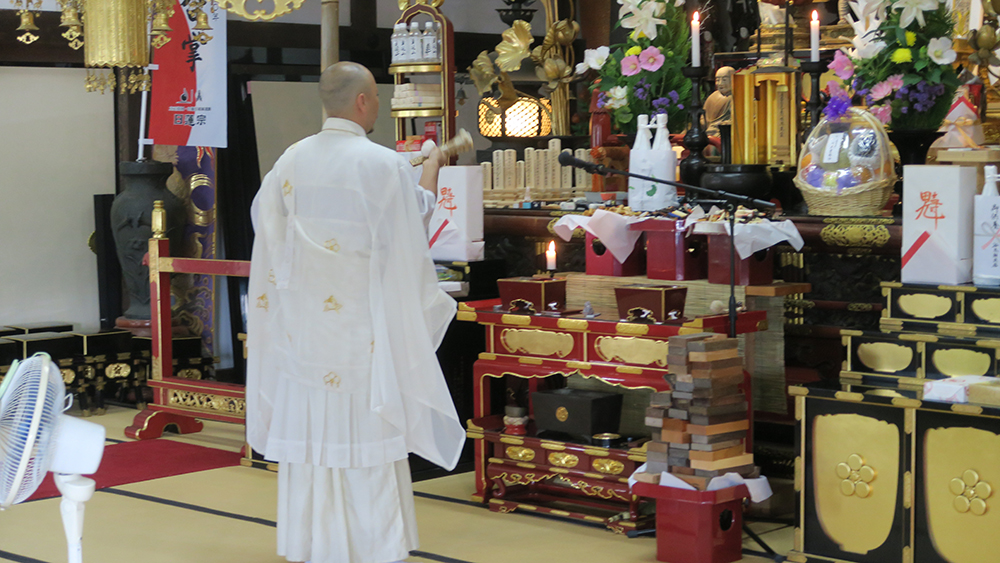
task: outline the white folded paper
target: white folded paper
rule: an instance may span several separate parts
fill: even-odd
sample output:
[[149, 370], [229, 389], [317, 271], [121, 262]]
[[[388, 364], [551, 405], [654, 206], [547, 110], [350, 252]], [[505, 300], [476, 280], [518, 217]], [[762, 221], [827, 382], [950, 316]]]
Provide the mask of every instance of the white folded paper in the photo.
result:
[[577, 228], [582, 228], [599, 239], [618, 261], [624, 263], [634, 250], [638, 239], [642, 235], [641, 231], [633, 231], [629, 229], [629, 225], [644, 220], [638, 217], [628, 217], [615, 213], [597, 209], [592, 217], [588, 217], [580, 215], [567, 215], [558, 220], [552, 230], [565, 241], [571, 240], [573, 231]]
[[[738, 486], [742, 484], [746, 485], [753, 503], [760, 503], [772, 496], [772, 490], [766, 477], [762, 476], [755, 479], [747, 479], [736, 473], [728, 473], [714, 478], [709, 482], [706, 491], [712, 491]], [[662, 472], [659, 485], [687, 490], [697, 490], [696, 488], [673, 474], [666, 472]], [[635, 474], [645, 472], [647, 464], [642, 464], [628, 479], [630, 490], [637, 481], [634, 477]]]
[[968, 388], [975, 384], [996, 381], [996, 378], [985, 376], [958, 376], [944, 379], [933, 380], [925, 382], [923, 390], [923, 399], [925, 400], [955, 403], [968, 403]]
[[[782, 242], [786, 241], [796, 250], [800, 250], [805, 243], [794, 223], [789, 220], [775, 222], [770, 220], [756, 223], [736, 223], [735, 249], [742, 260], [748, 258], [756, 252], [763, 250]], [[696, 216], [697, 208], [684, 224], [691, 228], [690, 233], [711, 235], [716, 234], [729, 234], [729, 223], [724, 221], [710, 222], [704, 221], [696, 223], [697, 217], [706, 215], [702, 213]]]

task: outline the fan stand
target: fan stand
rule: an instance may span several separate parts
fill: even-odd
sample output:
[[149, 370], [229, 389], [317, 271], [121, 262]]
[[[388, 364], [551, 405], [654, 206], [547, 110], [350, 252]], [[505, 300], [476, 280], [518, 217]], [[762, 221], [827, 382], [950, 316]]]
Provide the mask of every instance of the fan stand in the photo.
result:
[[56, 485], [62, 496], [60, 507], [67, 542], [69, 563], [82, 563], [82, 535], [84, 519], [84, 503], [90, 499], [95, 491], [96, 485], [95, 480], [77, 475], [54, 474], [53, 477]]

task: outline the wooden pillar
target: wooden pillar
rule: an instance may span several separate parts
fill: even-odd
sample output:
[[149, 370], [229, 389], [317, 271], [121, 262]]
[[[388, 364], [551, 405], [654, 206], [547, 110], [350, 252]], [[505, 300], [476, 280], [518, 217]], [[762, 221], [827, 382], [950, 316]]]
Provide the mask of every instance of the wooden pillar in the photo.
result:
[[608, 18], [612, 8], [612, 0], [580, 0], [580, 9], [579, 16], [581, 28], [581, 33], [588, 49], [594, 49], [598, 47], [610, 45], [610, 33], [613, 20]]
[[[321, 58], [321, 73], [329, 67], [339, 61], [339, 0], [322, 0], [321, 7], [321, 36], [320, 40]], [[322, 119], [324, 123], [328, 116], [324, 107]]]

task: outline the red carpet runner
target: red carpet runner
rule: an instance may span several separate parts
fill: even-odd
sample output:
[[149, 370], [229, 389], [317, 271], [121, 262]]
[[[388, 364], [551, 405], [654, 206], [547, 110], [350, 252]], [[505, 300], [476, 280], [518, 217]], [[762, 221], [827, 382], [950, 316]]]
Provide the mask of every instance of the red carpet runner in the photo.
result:
[[[143, 440], [106, 446], [100, 466], [96, 474], [91, 476], [96, 482], [97, 489], [105, 488], [218, 468], [238, 465], [241, 457], [239, 453], [183, 443], [164, 439]], [[29, 500], [48, 498], [60, 495], [50, 473]]]

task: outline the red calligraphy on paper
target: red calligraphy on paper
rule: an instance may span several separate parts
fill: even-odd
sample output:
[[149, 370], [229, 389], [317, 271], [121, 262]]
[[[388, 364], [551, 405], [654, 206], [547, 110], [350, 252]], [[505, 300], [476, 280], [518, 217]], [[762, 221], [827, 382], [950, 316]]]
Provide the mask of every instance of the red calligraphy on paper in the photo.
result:
[[453, 215], [453, 211], [457, 209], [457, 207], [454, 203], [454, 193], [452, 189], [447, 187], [442, 187], [441, 192], [440, 199], [438, 203], [438, 207], [449, 211], [449, 216]]
[[936, 192], [925, 191], [920, 193], [920, 197], [923, 204], [917, 210], [916, 219], [925, 218], [934, 220], [934, 228], [936, 229], [939, 220], [946, 218], [941, 211], [942, 204], [939, 200]]

